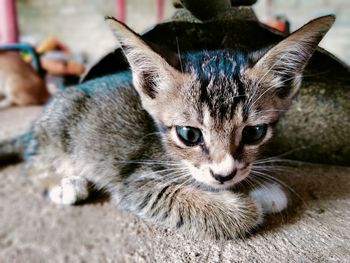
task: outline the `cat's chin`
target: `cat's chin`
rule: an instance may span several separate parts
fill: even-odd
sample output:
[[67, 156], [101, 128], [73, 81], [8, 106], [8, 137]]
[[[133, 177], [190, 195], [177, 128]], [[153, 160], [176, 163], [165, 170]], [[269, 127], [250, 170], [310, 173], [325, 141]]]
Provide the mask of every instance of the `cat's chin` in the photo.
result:
[[232, 182], [228, 182], [226, 183], [220, 184], [222, 183], [214, 184], [207, 184], [206, 183], [207, 187], [209, 187], [214, 190], [228, 190], [233, 188], [237, 183]]
[[244, 180], [243, 178], [242, 180], [241, 180], [237, 182], [236, 181], [221, 183], [217, 183], [219, 184], [213, 183], [207, 184], [209, 187], [215, 190], [229, 190], [233, 188], [239, 184], [240, 182]]

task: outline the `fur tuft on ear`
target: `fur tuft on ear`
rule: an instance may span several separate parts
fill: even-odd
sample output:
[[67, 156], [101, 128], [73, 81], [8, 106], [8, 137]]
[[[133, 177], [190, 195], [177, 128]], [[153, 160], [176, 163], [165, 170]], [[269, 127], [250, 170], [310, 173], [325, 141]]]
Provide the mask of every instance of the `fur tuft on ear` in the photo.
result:
[[276, 88], [277, 94], [282, 98], [291, 98], [295, 96], [300, 86], [302, 73], [307, 63], [321, 40], [331, 27], [335, 20], [335, 16], [329, 15], [311, 21], [296, 31], [266, 52], [249, 71], [260, 79], [259, 81], [268, 83]]
[[141, 37], [124, 24], [111, 17], [107, 17], [106, 20], [118, 40], [129, 63], [132, 71], [134, 85], [140, 96], [142, 101], [151, 99], [155, 99], [158, 93], [162, 91], [160, 90], [168, 85], [164, 83], [171, 83], [173, 78], [177, 75], [177, 71], [169, 65], [165, 59], [151, 48], [147, 43], [143, 41]]

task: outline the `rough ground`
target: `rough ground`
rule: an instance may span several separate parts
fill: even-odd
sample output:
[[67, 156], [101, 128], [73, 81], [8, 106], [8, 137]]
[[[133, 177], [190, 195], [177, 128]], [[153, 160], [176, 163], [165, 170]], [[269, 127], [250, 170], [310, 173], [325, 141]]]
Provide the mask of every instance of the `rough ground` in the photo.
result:
[[[191, 240], [172, 232], [155, 228], [116, 208], [108, 201], [98, 201], [74, 207], [65, 207], [54, 205], [43, 197], [43, 188], [35, 182], [41, 179], [20, 175], [23, 165], [19, 164], [0, 170], [0, 262], [163, 262], [350, 262], [350, 168], [315, 165], [300, 165], [291, 173], [285, 174], [280, 177], [297, 192], [291, 193], [292, 201], [289, 209], [285, 213], [269, 217], [265, 226], [247, 240], [219, 242], [215, 241]], [[40, 110], [39, 106], [38, 107], [10, 109], [0, 112], [0, 139], [21, 133]]]

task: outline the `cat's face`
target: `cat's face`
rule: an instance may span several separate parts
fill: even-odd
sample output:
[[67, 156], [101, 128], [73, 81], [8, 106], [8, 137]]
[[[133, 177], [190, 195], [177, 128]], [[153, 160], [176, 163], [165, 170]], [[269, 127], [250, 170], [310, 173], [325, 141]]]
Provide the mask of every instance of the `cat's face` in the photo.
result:
[[275, 46], [263, 52], [253, 52], [244, 55], [238, 52], [222, 51], [205, 51], [184, 55], [181, 60], [181, 71], [174, 68], [162, 57], [156, 53], [134, 33], [121, 24], [113, 24], [132, 70], [135, 87], [139, 93], [143, 106], [150, 114], [158, 125], [163, 136], [163, 142], [168, 152], [180, 159], [191, 175], [198, 181], [217, 188], [227, 188], [241, 181], [249, 175], [251, 167], [261, 148], [272, 137], [272, 125], [278, 120], [280, 113], [288, 108], [300, 85], [302, 71], [317, 45], [334, 21], [334, 17], [325, 17], [311, 22]]
[[163, 94], [158, 94], [159, 98], [157, 106], [151, 112], [160, 127], [165, 145], [169, 151], [179, 157], [192, 176], [198, 181], [217, 188], [227, 188], [242, 180], [249, 175], [252, 162], [255, 160], [261, 146], [265, 144], [272, 135], [272, 126], [277, 120], [281, 109], [280, 99], [276, 97], [275, 90], [263, 94], [267, 89], [261, 86], [266, 85], [270, 86], [274, 84], [263, 82], [259, 84], [260, 79], [250, 72], [252, 62], [248, 59], [242, 60], [243, 55], [238, 53], [225, 51], [214, 51], [210, 52], [205, 51], [182, 57], [184, 73], [179, 73], [174, 84], [167, 84], [168, 92]]

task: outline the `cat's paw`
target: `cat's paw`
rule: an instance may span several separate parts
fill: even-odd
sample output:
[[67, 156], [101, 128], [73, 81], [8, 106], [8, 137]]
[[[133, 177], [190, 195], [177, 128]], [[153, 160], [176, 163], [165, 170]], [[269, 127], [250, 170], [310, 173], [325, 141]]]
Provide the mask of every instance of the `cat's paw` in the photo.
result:
[[264, 214], [276, 213], [280, 212], [286, 208], [288, 203], [288, 199], [287, 196], [283, 190], [280, 185], [273, 183], [266, 183], [251, 191], [249, 195], [256, 202], [260, 205]]
[[68, 177], [62, 179], [60, 184], [54, 187], [50, 190], [48, 195], [52, 202], [58, 204], [69, 205], [73, 205], [80, 201], [87, 199], [89, 195], [89, 191], [88, 182], [85, 178], [76, 176]]

